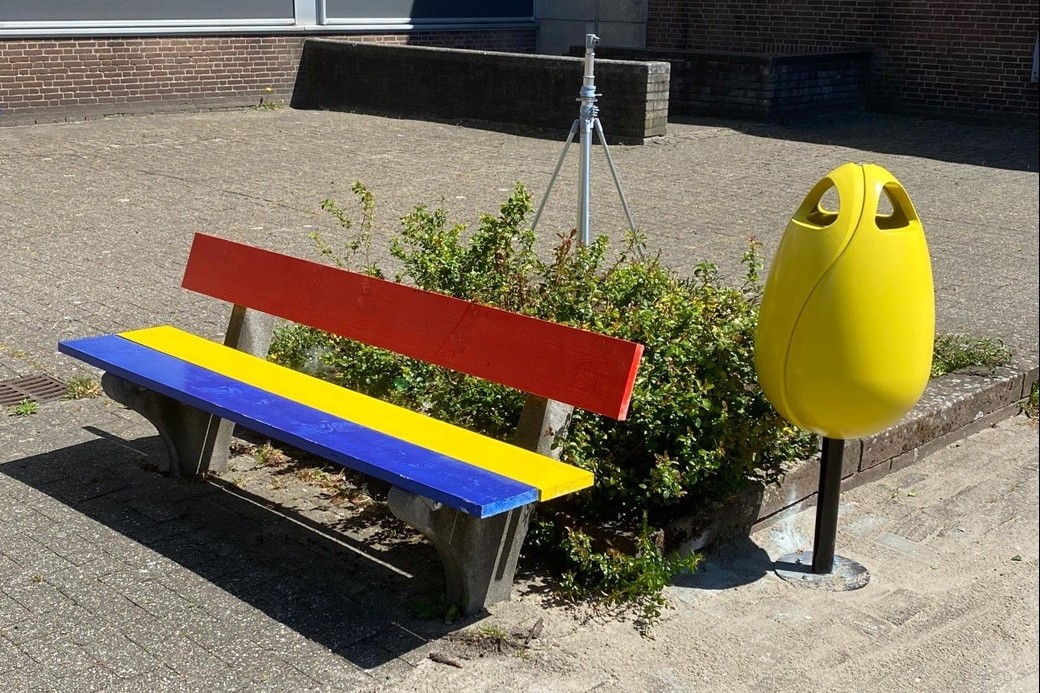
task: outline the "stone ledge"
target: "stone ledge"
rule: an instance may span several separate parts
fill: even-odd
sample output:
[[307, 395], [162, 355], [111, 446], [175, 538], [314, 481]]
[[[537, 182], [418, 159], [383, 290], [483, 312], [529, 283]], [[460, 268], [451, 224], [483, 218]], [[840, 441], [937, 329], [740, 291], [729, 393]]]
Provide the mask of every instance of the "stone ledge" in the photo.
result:
[[[1036, 364], [1021, 368], [1001, 368], [988, 375], [954, 373], [931, 381], [917, 406], [894, 426], [870, 438], [846, 441], [842, 477], [842, 491], [874, 481], [910, 465], [940, 449], [1018, 413], [1018, 402], [1027, 396], [1040, 371]], [[815, 504], [819, 480], [818, 458], [793, 463], [778, 483], [753, 485], [714, 507], [696, 515], [673, 522], [666, 530], [666, 544], [683, 552], [696, 551], [734, 537], [763, 529]]]
[[[252, 95], [228, 95], [219, 97], [179, 98], [172, 98], [164, 100], [140, 100], [102, 104], [42, 108], [9, 116], [4, 116], [0, 121], [0, 127], [89, 121], [115, 117], [135, 117], [181, 113], [216, 111], [237, 111], [258, 107], [258, 98]], [[289, 94], [275, 94], [271, 101], [281, 100], [287, 103]]]
[[[581, 58], [376, 44], [309, 38], [305, 43], [291, 105], [297, 108], [357, 111], [432, 119], [462, 119], [567, 131], [579, 113], [577, 98], [582, 84], [584, 62]], [[666, 120], [648, 117], [667, 109], [670, 68], [667, 62], [596, 60], [596, 90], [604, 95], [598, 103], [604, 131], [609, 140], [638, 143], [665, 134]]]

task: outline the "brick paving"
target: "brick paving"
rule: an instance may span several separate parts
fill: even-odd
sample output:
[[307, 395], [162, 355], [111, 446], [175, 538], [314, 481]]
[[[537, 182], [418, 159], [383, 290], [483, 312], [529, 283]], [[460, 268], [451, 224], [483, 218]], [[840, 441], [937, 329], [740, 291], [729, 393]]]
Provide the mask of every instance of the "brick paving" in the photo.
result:
[[[154, 473], [162, 445], [146, 423], [108, 400], [45, 403], [32, 417], [0, 416], [0, 680], [5, 690], [342, 690], [417, 687], [427, 655], [458, 627], [416, 617], [409, 605], [429, 597], [432, 552], [421, 543], [356, 541], [357, 523], [328, 507], [270, 511], [271, 501], [233, 483], [183, 483]], [[177, 289], [191, 234], [199, 229], [314, 258], [311, 231], [336, 232], [318, 206], [325, 196], [349, 203], [351, 182], [362, 180], [379, 200], [380, 239], [414, 204], [443, 202], [461, 222], [497, 208], [517, 179], [527, 183], [538, 201], [563, 142], [438, 123], [287, 109], [129, 118], [0, 130], [0, 379], [43, 373], [66, 379], [92, 372], [55, 352], [58, 339], [166, 322], [216, 338], [225, 326], [228, 307]], [[611, 148], [637, 221], [667, 264], [687, 273], [702, 259], [717, 262], [725, 276], [736, 279], [748, 236], [755, 235], [771, 254], [791, 213], [817, 178], [846, 160], [872, 160], [890, 169], [905, 184], [925, 223], [935, 270], [939, 329], [1000, 337], [1014, 348], [1017, 368], [1037, 366], [1038, 209], [1037, 130], [969, 126], [894, 117], [866, 116], [799, 126], [767, 126], [703, 121], [670, 124], [668, 136], [647, 146]], [[577, 151], [573, 147], [539, 229], [550, 236], [575, 224]], [[593, 230], [618, 238], [624, 221], [604, 160], [595, 152]]]

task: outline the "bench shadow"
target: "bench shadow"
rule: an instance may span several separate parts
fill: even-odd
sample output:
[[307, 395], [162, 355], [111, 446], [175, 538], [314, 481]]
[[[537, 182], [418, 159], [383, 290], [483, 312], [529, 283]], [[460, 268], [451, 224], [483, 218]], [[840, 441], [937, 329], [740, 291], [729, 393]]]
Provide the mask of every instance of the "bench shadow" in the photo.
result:
[[[433, 546], [405, 542], [379, 551], [225, 482], [187, 481], [165, 477], [152, 468], [148, 459], [162, 459], [166, 449], [158, 436], [128, 441], [93, 428], [86, 429], [100, 438], [2, 464], [0, 473], [24, 484], [182, 566], [204, 580], [365, 670], [375, 668], [474, 622], [479, 616], [446, 624], [442, 618], [430, 618], [431, 605], [443, 598], [444, 584]], [[235, 601], [214, 589], [213, 598], [222, 604]]]

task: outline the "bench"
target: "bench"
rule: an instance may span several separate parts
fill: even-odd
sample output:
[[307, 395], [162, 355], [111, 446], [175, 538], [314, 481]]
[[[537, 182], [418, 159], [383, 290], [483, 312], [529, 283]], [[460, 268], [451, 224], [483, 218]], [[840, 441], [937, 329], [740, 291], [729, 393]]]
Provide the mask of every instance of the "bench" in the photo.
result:
[[[552, 440], [565, 430], [574, 406], [621, 420], [626, 414], [643, 346], [203, 234], [195, 234], [181, 286], [233, 304], [223, 346], [168, 325], [60, 342], [58, 350], [105, 371], [101, 383], [107, 395], [150, 420], [168, 446], [168, 473], [187, 478], [226, 468], [230, 435], [236, 424], [389, 483], [388, 503], [392, 513], [424, 534], [435, 546], [444, 566], [447, 600], [469, 615], [510, 596], [519, 550], [535, 505], [592, 485], [592, 473], [559, 461]], [[527, 398], [513, 443], [505, 443], [274, 364], [265, 359], [276, 316], [522, 390]]]

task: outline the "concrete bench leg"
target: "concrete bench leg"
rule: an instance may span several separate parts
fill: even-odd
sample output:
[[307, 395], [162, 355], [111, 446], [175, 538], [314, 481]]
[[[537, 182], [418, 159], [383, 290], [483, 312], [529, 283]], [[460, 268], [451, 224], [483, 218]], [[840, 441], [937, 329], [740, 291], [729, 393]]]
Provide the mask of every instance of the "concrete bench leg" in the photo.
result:
[[490, 605], [510, 598], [517, 561], [535, 504], [531, 504], [485, 519], [476, 518], [399, 488], [392, 487], [388, 498], [390, 509], [398, 518], [419, 530], [434, 544], [443, 563], [446, 581], [446, 604], [461, 604], [464, 616], [477, 613]]
[[513, 444], [549, 457], [558, 460], [562, 451], [559, 447], [553, 447], [557, 439], [565, 434], [570, 423], [574, 407], [557, 401], [550, 400], [529, 394], [526, 399], [517, 428], [512, 439]]
[[102, 387], [109, 397], [141, 415], [153, 424], [166, 444], [169, 456], [168, 474], [185, 478], [190, 478], [203, 474], [211, 467], [218, 469], [226, 468], [230, 440], [233, 424], [158, 393], [139, 386], [111, 373], [105, 373], [102, 378]]
[[[234, 430], [234, 423], [206, 413], [165, 396], [138, 386], [107, 372], [102, 379], [102, 386], [109, 397], [143, 416], [153, 424], [166, 444], [169, 454], [169, 467], [166, 471], [171, 475], [186, 478], [196, 477], [209, 471], [221, 472], [227, 469], [231, 437]], [[265, 358], [273, 335], [274, 317], [234, 304], [224, 340], [225, 345], [261, 358]]]

